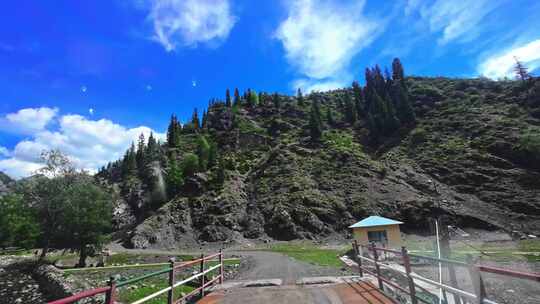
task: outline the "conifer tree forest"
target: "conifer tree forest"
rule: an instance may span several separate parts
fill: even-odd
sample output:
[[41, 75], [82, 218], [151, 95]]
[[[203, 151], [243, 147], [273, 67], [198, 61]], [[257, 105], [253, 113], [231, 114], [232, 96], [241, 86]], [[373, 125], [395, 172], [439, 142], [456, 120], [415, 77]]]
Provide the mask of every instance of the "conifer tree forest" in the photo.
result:
[[[337, 126], [346, 126], [357, 129], [364, 127], [369, 130], [370, 140], [376, 144], [384, 137], [390, 136], [400, 128], [409, 128], [415, 125], [415, 114], [408, 97], [408, 90], [403, 66], [397, 57], [392, 63], [392, 73], [383, 73], [378, 65], [365, 69], [365, 86], [361, 86], [357, 81], [353, 82], [351, 89], [341, 90], [337, 96], [337, 109], [323, 104], [316, 98], [318, 93], [310, 94], [308, 101], [299, 87], [294, 98], [287, 98], [277, 93], [257, 92], [249, 88], [241, 95], [236, 87], [232, 97], [228, 87], [225, 92], [224, 100], [212, 99], [209, 103], [208, 110], [203, 111], [201, 119], [197, 109], [193, 110], [191, 118], [182, 123], [175, 114], [171, 115], [164, 142], [159, 142], [151, 133], [146, 141], [142, 133], [137, 143], [132, 143], [122, 159], [101, 169], [99, 175], [127, 184], [136, 183], [151, 191], [157, 191], [158, 175], [163, 175], [166, 187], [165, 195], [154, 194], [157, 206], [181, 192], [187, 180], [200, 172], [211, 172], [216, 182], [223, 178], [224, 167], [226, 161], [221, 153], [222, 148], [208, 127], [214, 117], [209, 117], [211, 111], [228, 111], [233, 126], [245, 127], [246, 123], [237, 116], [238, 111], [262, 111], [266, 109], [278, 109], [271, 116], [267, 133], [272, 136], [278, 136], [283, 123], [279, 117], [279, 110], [285, 102], [303, 109], [311, 99], [307, 129], [310, 141], [319, 143], [325, 132]], [[115, 174], [117, 167], [121, 174]]]

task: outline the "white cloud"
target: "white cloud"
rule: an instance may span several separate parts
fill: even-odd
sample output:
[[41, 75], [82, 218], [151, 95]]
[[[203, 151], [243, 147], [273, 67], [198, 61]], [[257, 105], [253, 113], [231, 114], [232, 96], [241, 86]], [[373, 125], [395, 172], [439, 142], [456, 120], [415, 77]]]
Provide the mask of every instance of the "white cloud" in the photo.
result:
[[405, 9], [405, 14], [408, 15], [412, 14], [414, 10], [418, 10], [421, 17], [428, 23], [429, 29], [432, 33], [441, 33], [442, 37], [437, 41], [441, 44], [445, 44], [451, 41], [468, 42], [477, 37], [483, 29], [483, 23], [488, 15], [505, 1], [477, 0], [463, 0], [459, 1], [449, 0], [437, 0], [431, 5], [425, 4], [421, 5], [419, 1], [409, 0]]
[[513, 78], [516, 75], [513, 69], [516, 63], [514, 56], [522, 62], [528, 67], [530, 71], [540, 68], [540, 39], [537, 39], [522, 45], [516, 46], [506, 50], [498, 54], [495, 54], [487, 58], [482, 62], [479, 65], [477, 69], [479, 74], [493, 79], [497, 79], [505, 77]]
[[228, 0], [149, 0], [150, 10], [148, 18], [153, 24], [154, 32], [153, 39], [160, 43], [168, 51], [173, 51], [179, 46], [195, 46], [199, 43], [217, 43], [221, 42], [227, 38], [236, 21], [236, 17], [232, 15]]
[[352, 58], [371, 43], [382, 29], [382, 25], [368, 18], [363, 15], [364, 1], [356, 1], [351, 4], [343, 4], [310, 0], [296, 0], [289, 3], [288, 8], [288, 17], [279, 26], [275, 33], [275, 37], [280, 40], [285, 50], [289, 63], [296, 68], [298, 72], [308, 78], [298, 80], [292, 84], [300, 82], [309, 83], [314, 87], [318, 82], [325, 83], [324, 87], [351, 81], [346, 70]]
[[22, 109], [15, 113], [8, 114], [3, 117], [0, 117], [0, 131], [6, 131], [11, 133], [26, 134], [31, 134], [44, 129], [53, 119], [58, 114], [58, 109], [56, 108], [40, 107], [42, 108], [30, 108]]
[[[303, 79], [298, 79], [293, 82], [292, 86], [295, 88], [300, 88], [304, 92], [322, 92], [331, 90], [350, 86], [351, 84], [350, 80], [344, 80], [340, 79], [336, 80], [326, 80], [328, 81], [323, 80]], [[344, 79], [348, 79], [351, 77], [343, 78]]]
[[[119, 159], [132, 142], [136, 140], [142, 132], [147, 138], [153, 130], [145, 126], [141, 126], [133, 128], [128, 128], [107, 119], [94, 120], [88, 119], [80, 115], [62, 115], [57, 121], [59, 126], [57, 130], [43, 130], [30, 134], [32, 138], [21, 141], [14, 148], [12, 153], [6, 159], [0, 160], [0, 170], [16, 178], [30, 175], [41, 166], [39, 162], [39, 157], [42, 151], [52, 149], [58, 149], [70, 156], [76, 166], [90, 171], [94, 171], [108, 162]], [[163, 140], [165, 138], [164, 134], [154, 132], [156, 138]]]

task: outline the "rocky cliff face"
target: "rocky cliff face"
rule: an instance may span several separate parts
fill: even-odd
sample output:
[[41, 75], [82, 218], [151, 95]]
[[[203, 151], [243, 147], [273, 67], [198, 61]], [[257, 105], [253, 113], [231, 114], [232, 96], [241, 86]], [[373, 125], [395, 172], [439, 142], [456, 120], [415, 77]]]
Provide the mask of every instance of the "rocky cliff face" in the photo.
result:
[[[352, 126], [343, 122], [339, 100], [346, 90], [307, 95], [305, 104], [298, 104], [294, 98], [283, 97], [280, 108], [267, 104], [233, 110], [217, 103], [208, 110], [206, 133], [218, 143], [220, 155], [233, 164], [225, 170], [225, 182], [216, 185], [213, 181], [215, 170], [199, 174], [193, 183], [198, 186], [189, 188], [160, 207], [152, 214], [140, 220], [138, 226], [130, 232], [129, 239], [134, 247], [170, 247], [193, 246], [201, 242], [236, 241], [246, 238], [270, 238], [284, 240], [303, 238], [314, 239], [336, 233], [346, 234], [348, 225], [373, 213], [404, 221], [406, 229], [428, 229], [430, 218], [439, 213], [446, 215], [453, 224], [464, 227], [494, 228], [536, 234], [540, 233], [540, 122], [538, 114], [540, 103], [540, 80], [527, 89], [517, 82], [495, 82], [483, 79], [465, 80], [441, 78], [409, 78], [409, 95], [415, 102], [417, 125], [406, 128], [376, 144], [369, 140], [363, 120]], [[325, 124], [325, 132], [320, 143], [309, 141], [307, 126], [310, 103], [316, 99], [320, 100], [323, 113], [330, 109], [335, 113], [335, 125]], [[184, 140], [188, 141], [195, 135], [186, 135]]]

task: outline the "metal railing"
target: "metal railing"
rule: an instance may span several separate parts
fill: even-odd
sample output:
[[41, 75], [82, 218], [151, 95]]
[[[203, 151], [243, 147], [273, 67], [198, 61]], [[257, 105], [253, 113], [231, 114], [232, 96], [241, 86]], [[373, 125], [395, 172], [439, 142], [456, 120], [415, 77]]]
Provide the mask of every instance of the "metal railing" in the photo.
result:
[[[417, 290], [431, 294], [419, 281], [435, 287], [454, 295], [454, 299], [459, 299], [459, 302], [467, 303], [490, 304], [498, 304], [494, 300], [487, 299], [484, 284], [481, 273], [483, 272], [499, 274], [513, 278], [519, 278], [533, 281], [540, 282], [540, 273], [531, 273], [482, 265], [473, 264], [471, 260], [469, 263], [408, 253], [406, 248], [402, 247], [400, 251], [391, 249], [376, 247], [374, 243], [368, 246], [364, 245], [360, 245], [355, 241], [352, 245], [356, 262], [357, 262], [359, 270], [359, 274], [362, 278], [365, 272], [372, 275], [377, 279], [379, 289], [384, 290], [384, 283], [408, 295], [412, 304], [417, 304], [420, 302], [428, 304], [433, 303], [418, 296]], [[411, 257], [424, 260], [428, 260], [439, 263], [454, 266], [467, 267], [473, 285], [474, 293], [452, 286], [438, 282], [415, 273], [411, 269]], [[380, 258], [379, 252], [389, 253], [400, 258], [404, 269], [383, 263]], [[383, 275], [380, 268], [388, 269], [405, 277], [408, 287], [401, 286], [390, 278]], [[361, 262], [368, 261], [374, 265], [374, 270], [370, 270]], [[364, 249], [366, 249], [368, 254], [371, 252], [372, 258], [364, 256]]]
[[[161, 295], [167, 293], [167, 304], [180, 303], [199, 293], [201, 297], [204, 297], [207, 288], [216, 283], [223, 284], [224, 276], [223, 251], [205, 257], [202, 253], [200, 258], [185, 262], [177, 262], [172, 258], [169, 262], [169, 267], [164, 269], [146, 274], [142, 276], [118, 282], [111, 276], [107, 286], [81, 292], [72, 296], [47, 303], [50, 304], [69, 304], [85, 298], [93, 297], [98, 295], [105, 294], [105, 304], [115, 304], [116, 289], [122, 287], [156, 276], [167, 273], [169, 274], [168, 283], [168, 287], [164, 288], [134, 302], [130, 304], [139, 304], [144, 303]], [[187, 294], [178, 299], [174, 300], [174, 289], [199, 278], [199, 286]], [[196, 266], [200, 266], [198, 273], [180, 281], [176, 281], [175, 275], [177, 271], [190, 267]], [[207, 282], [205, 282], [207, 274], [218, 269], [218, 275]], [[218, 264], [214, 266], [206, 268], [206, 262], [217, 258]]]

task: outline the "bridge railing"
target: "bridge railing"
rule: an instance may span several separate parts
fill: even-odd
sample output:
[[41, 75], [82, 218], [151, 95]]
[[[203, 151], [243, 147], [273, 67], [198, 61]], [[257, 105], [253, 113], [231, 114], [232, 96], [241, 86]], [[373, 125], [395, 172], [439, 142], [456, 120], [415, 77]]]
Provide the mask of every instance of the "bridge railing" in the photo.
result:
[[[434, 303], [420, 296], [419, 293], [428, 294], [433, 295], [433, 290], [428, 290], [430, 286], [436, 288], [444, 292], [445, 298], [447, 293], [451, 294], [455, 303], [472, 303], [497, 304], [497, 302], [487, 298], [482, 273], [491, 273], [505, 276], [509, 278], [516, 278], [523, 279], [534, 282], [540, 282], [540, 273], [532, 273], [493, 267], [485, 265], [479, 265], [469, 260], [467, 263], [463, 262], [414, 254], [410, 254], [404, 246], [399, 250], [376, 247], [374, 243], [368, 246], [364, 245], [359, 245], [356, 241], [352, 243], [355, 259], [359, 267], [359, 273], [361, 277], [366, 273], [370, 274], [377, 279], [378, 287], [383, 291], [385, 284], [406, 294], [409, 298], [412, 304], [417, 304], [420, 302], [428, 304]], [[427, 260], [438, 264], [445, 265], [449, 268], [456, 267], [465, 267], [468, 271], [473, 288], [473, 291], [465, 290], [456, 286], [452, 286], [418, 274], [412, 271], [411, 262], [411, 258], [422, 260]], [[384, 269], [389, 270], [395, 276], [386, 275], [382, 270]], [[384, 261], [398, 260], [392, 266]], [[366, 266], [365, 261], [371, 264]]]
[[[153, 272], [134, 278], [118, 282], [116, 282], [114, 276], [110, 279], [107, 286], [81, 292], [72, 296], [47, 303], [50, 304], [66, 304], [73, 303], [82, 299], [104, 294], [105, 296], [105, 304], [115, 304], [116, 289], [167, 273], [169, 274], [168, 279], [168, 287], [162, 289], [129, 304], [142, 304], [163, 294], [167, 293], [167, 304], [182, 303], [198, 293], [202, 298], [205, 294], [205, 290], [212, 285], [217, 283], [222, 284], [224, 279], [224, 264], [223, 253], [220, 249], [221, 252], [206, 256], [202, 253], [200, 258], [194, 260], [176, 263], [174, 259], [170, 259], [168, 268]], [[177, 299], [174, 299], [174, 289], [198, 279], [199, 286], [187, 294]], [[176, 280], [176, 273], [180, 270], [195, 266], [199, 266], [199, 271], [195, 274], [179, 281]], [[218, 271], [218, 275], [207, 281], [206, 275], [214, 271]], [[216, 257], [218, 263], [210, 267], [209, 261], [215, 261]]]

